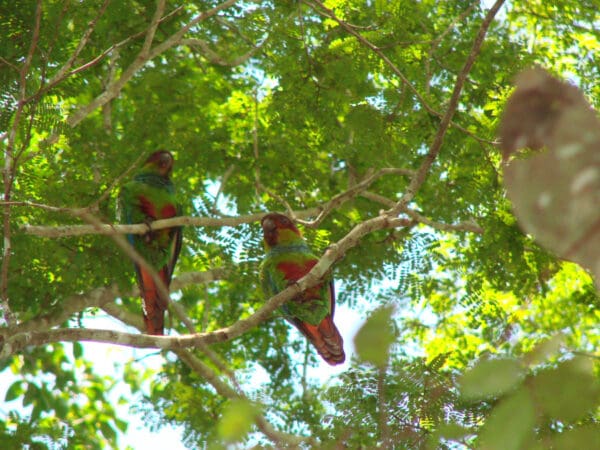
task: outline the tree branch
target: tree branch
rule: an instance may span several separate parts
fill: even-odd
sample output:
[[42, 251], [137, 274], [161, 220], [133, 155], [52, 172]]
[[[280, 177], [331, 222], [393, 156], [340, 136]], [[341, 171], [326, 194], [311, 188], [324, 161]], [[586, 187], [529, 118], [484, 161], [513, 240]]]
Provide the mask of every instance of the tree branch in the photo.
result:
[[[124, 225], [116, 224], [80, 225], [67, 225], [55, 227], [49, 226], [35, 226], [24, 224], [19, 229], [25, 233], [48, 238], [56, 238], [70, 236], [78, 236], [90, 234], [108, 235], [123, 234], [142, 234], [146, 233], [150, 230], [157, 230], [177, 226], [226, 227], [224, 226], [234, 227], [243, 224], [253, 223], [259, 221], [267, 213], [263, 212], [233, 217], [212, 218], [206, 217], [199, 217], [181, 216], [172, 218], [153, 221], [151, 225], [145, 224]], [[318, 213], [320, 208], [311, 208], [303, 211], [295, 211], [294, 214], [298, 217], [306, 217]]]
[[[244, 393], [239, 393], [222, 381], [214, 371], [207, 365], [197, 358], [188, 350], [177, 350], [173, 352], [178, 355], [191, 369], [209, 382], [221, 396], [230, 399], [241, 399], [248, 400]], [[298, 448], [303, 443], [310, 443], [315, 444], [312, 438], [302, 438], [275, 430], [271, 424], [262, 414], [257, 413], [255, 417], [255, 422], [257, 426], [271, 441], [277, 445], [277, 448], [283, 448], [287, 447]]]
[[[119, 95], [124, 86], [144, 65], [157, 56], [174, 46], [179, 44], [184, 35], [194, 26], [200, 22], [235, 4], [239, 0], [227, 0], [222, 3], [209, 10], [202, 12], [179, 30], [164, 41], [152, 48], [150, 48], [157, 27], [160, 22], [157, 18], [157, 14], [153, 18], [152, 22], [146, 33], [146, 38], [142, 49], [133, 62], [123, 72], [120, 78], [111, 83], [102, 93], [87, 105], [80, 108], [67, 118], [67, 124], [72, 127], [76, 126], [93, 111]], [[159, 4], [156, 13], [158, 13], [162, 3], [164, 7], [164, 0], [159, 0]]]
[[39, 97], [39, 95], [58, 83], [68, 76], [68, 73], [78, 57], [87, 44], [93, 32], [98, 21], [103, 15], [111, 0], [105, 0], [104, 2], [98, 10], [96, 17], [89, 22], [87, 28], [74, 51], [67, 61], [55, 74], [44, 87], [40, 87], [40, 91], [36, 93], [36, 97]]
[[382, 367], [379, 366], [377, 378], [377, 407], [379, 415], [379, 420], [381, 443], [381, 449], [387, 449], [392, 448], [391, 434], [388, 417], [388, 411], [385, 388], [386, 388], [385, 380], [386, 370], [386, 364]]
[[[131, 297], [140, 295], [137, 286], [126, 292], [121, 291], [116, 283], [106, 287], [97, 288], [84, 294], [77, 294], [70, 297], [61, 302], [61, 308], [56, 310], [51, 313], [33, 318], [23, 323], [6, 328], [0, 328], [0, 336], [7, 337], [18, 334], [38, 330], [47, 330], [64, 322], [76, 313], [92, 307], [98, 307], [112, 311], [108, 313], [114, 315], [115, 310], [112, 306], [113, 299], [124, 296]], [[225, 278], [228, 273], [227, 269], [219, 268], [201, 272], [190, 272], [181, 274], [172, 281], [171, 288], [174, 292], [192, 284], [205, 284]]]
[[[154, 282], [162, 298], [167, 300], [170, 306], [172, 302], [168, 288], [156, 269], [146, 261], [124, 236], [119, 234], [111, 234], [110, 237], [117, 245], [129, 258], [134, 263], [146, 271], [150, 276]], [[77, 214], [80, 218], [96, 227], [104, 225], [100, 220], [86, 210]]]
[[405, 208], [401, 211], [406, 214], [417, 222], [430, 226], [432, 228], [442, 231], [466, 231], [481, 234], [485, 233], [483, 228], [482, 228], [473, 220], [466, 221], [455, 224], [448, 224], [432, 220], [426, 217], [418, 211], [409, 208]]
[[[185, 364], [214, 387], [218, 394], [225, 398], [234, 399], [241, 399], [248, 400], [240, 386], [238, 384], [233, 373], [222, 360], [222, 358], [207, 345], [202, 345], [201, 349], [210, 360], [224, 373], [230, 378], [237, 391], [221, 380], [216, 372], [193, 354], [190, 350], [182, 349], [173, 351]], [[288, 434], [277, 431], [273, 427], [261, 414], [256, 414], [255, 419], [258, 428], [270, 439], [280, 447], [284, 443], [288, 446], [295, 446], [304, 441], [312, 442], [311, 438], [304, 439]], [[144, 330], [144, 324], [139, 315], [134, 315], [115, 305], [106, 305], [110, 314], [127, 324], [135, 327], [140, 330]]]
[[[466, 221], [455, 224], [448, 224], [432, 220], [428, 218], [421, 213], [413, 209], [405, 208], [402, 212], [410, 217], [417, 222], [441, 231], [466, 231], [483, 234], [484, 230], [473, 220]], [[397, 202], [381, 195], [369, 191], [365, 191], [360, 194], [363, 197], [381, 204], [389, 208], [393, 208]]]
[[118, 345], [125, 345], [138, 348], [157, 348], [175, 350], [190, 347], [198, 347], [203, 345], [235, 339], [267, 319], [278, 308], [284, 303], [309, 288], [315, 286], [330, 269], [333, 264], [342, 257], [350, 249], [357, 245], [362, 237], [374, 231], [387, 228], [409, 226], [413, 223], [405, 219], [390, 218], [386, 215], [381, 215], [357, 225], [346, 236], [336, 243], [331, 245], [311, 271], [296, 283], [291, 285], [270, 299], [257, 311], [246, 319], [241, 319], [228, 327], [217, 330], [211, 332], [180, 336], [157, 336], [143, 335], [106, 330], [80, 329], [67, 328], [44, 331], [32, 331], [9, 336], [5, 339], [0, 355], [0, 359], [7, 357], [29, 345], [42, 345], [52, 342], [62, 341], [66, 342], [87, 341], [110, 343]]
[[317, 0], [312, 1], [308, 0], [301, 0], [318, 13], [327, 17], [335, 21], [348, 33], [353, 36], [364, 46], [379, 56], [393, 72], [408, 88], [415, 96], [426, 110], [432, 114], [437, 116], [440, 114], [432, 108], [421, 94], [416, 88], [397, 66], [389, 59], [381, 49], [372, 43], [358, 32], [353, 26], [338, 18], [334, 11], [326, 7], [321, 1]]
[[207, 42], [201, 39], [195, 38], [187, 38], [181, 40], [180, 44], [192, 47], [199, 47], [206, 58], [207, 58], [210, 63], [228, 67], [234, 67], [242, 64], [252, 57], [266, 43], [266, 39], [258, 45], [253, 47], [246, 53], [231, 60], [227, 60], [220, 56], [219, 54], [212, 50]]
[[408, 169], [396, 168], [382, 168], [355, 185], [346, 191], [334, 197], [321, 207], [321, 211], [315, 220], [308, 222], [300, 222], [305, 225], [312, 228], [317, 227], [320, 223], [331, 211], [352, 198], [353, 198], [365, 190], [375, 181], [384, 175], [393, 174], [408, 176], [414, 176], [414, 171]]
[[394, 216], [404, 210], [413, 199], [420, 188], [427, 178], [428, 172], [441, 149], [445, 135], [455, 112], [460, 98], [465, 81], [479, 53], [486, 34], [498, 11], [503, 4], [505, 0], [497, 0], [487, 13], [479, 29], [471, 50], [463, 67], [457, 78], [448, 106], [441, 120], [438, 130], [426, 156], [411, 181], [403, 196], [394, 208], [389, 211], [390, 215]]
[[[236, 217], [223, 217], [215, 218], [182, 216], [154, 221], [150, 224], [136, 224], [130, 225], [110, 224], [48, 226], [38, 226], [26, 224], [20, 226], [20, 230], [26, 233], [48, 238], [56, 238], [70, 236], [79, 236], [89, 234], [111, 235], [118, 234], [143, 234], [149, 232], [149, 226], [152, 231], [177, 226], [225, 227], [257, 222], [263, 217], [265, 213], [260, 212]], [[333, 210], [348, 200], [358, 195], [380, 177], [387, 175], [401, 175], [415, 177], [415, 172], [409, 169], [397, 168], [382, 168], [369, 176], [346, 191], [335, 196], [322, 206], [315, 207], [304, 210], [295, 211], [285, 202], [288, 214], [296, 219], [318, 215], [314, 221], [298, 221], [306, 226], [315, 227]], [[36, 207], [56, 212], [65, 212], [77, 216], [87, 212], [89, 208], [62, 208], [30, 202], [16, 202], [12, 205]]]

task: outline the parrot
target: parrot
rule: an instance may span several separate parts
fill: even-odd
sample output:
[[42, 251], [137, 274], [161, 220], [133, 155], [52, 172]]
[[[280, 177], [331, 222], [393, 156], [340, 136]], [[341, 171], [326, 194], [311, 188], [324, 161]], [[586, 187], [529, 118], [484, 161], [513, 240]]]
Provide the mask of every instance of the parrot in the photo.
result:
[[[269, 298], [283, 290], [307, 274], [318, 261], [317, 256], [313, 253], [297, 227], [287, 216], [277, 213], [268, 213], [261, 219], [266, 255], [260, 266], [260, 283], [265, 296]], [[329, 275], [322, 283], [308, 289], [291, 300], [283, 304], [281, 308], [284, 318], [296, 327], [312, 344], [323, 359], [330, 365], [342, 364], [345, 360], [343, 340], [333, 321], [335, 306], [335, 298], [333, 278]]]
[[[133, 179], [122, 186], [118, 199], [118, 207], [121, 220], [127, 224], [150, 223], [155, 220], [170, 218], [180, 214], [180, 209], [176, 201], [175, 189], [170, 177], [174, 163], [174, 156], [166, 150], [159, 150], [149, 156], [140, 170], [134, 175]], [[127, 239], [133, 247], [157, 273], [168, 290], [176, 263], [182, 246], [182, 227], [171, 227], [142, 234], [128, 234]], [[144, 321], [148, 335], [164, 335], [164, 316], [169, 300], [162, 295], [149, 272], [139, 265], [135, 264], [136, 277], [142, 299]]]

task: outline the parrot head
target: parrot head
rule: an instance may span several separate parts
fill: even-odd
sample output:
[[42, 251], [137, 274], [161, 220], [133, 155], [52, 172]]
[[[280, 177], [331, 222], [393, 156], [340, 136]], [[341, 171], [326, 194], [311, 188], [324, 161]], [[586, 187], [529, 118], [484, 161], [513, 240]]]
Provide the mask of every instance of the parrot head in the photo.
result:
[[174, 158], [170, 152], [165, 150], [160, 150], [151, 154], [146, 161], [144, 165], [144, 170], [156, 173], [162, 176], [167, 177], [169, 176], [173, 168], [174, 162]]
[[276, 245], [280, 244], [291, 243], [302, 238], [301, 232], [288, 217], [282, 214], [274, 213], [269, 213], [262, 218], [261, 223], [263, 231], [265, 247], [269, 249]]

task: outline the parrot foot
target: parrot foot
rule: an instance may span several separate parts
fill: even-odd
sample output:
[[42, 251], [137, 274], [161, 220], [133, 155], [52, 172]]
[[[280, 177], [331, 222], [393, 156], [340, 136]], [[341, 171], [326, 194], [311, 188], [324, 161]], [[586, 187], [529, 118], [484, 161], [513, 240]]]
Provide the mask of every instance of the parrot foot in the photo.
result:
[[147, 244], [154, 240], [155, 236], [155, 233], [152, 227], [152, 223], [154, 219], [150, 217], [146, 217], [143, 223], [147, 226], [148, 230], [143, 236], [144, 240]]

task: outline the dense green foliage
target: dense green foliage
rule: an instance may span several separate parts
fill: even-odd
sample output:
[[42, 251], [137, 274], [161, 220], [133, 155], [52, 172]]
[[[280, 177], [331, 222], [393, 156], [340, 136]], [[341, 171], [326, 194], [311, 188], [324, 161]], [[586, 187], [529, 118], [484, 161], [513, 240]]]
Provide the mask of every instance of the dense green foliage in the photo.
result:
[[[84, 345], [45, 341], [0, 360], [0, 370], [15, 377], [0, 409], [0, 448], [66, 448], [119, 446], [119, 434], [128, 428], [127, 417], [117, 417], [110, 393], [126, 384], [133, 394], [151, 380], [150, 392], [134, 409], [145, 412], [155, 426], [183, 425], [186, 445], [219, 448], [227, 442], [292, 447], [293, 435], [311, 438], [304, 445], [413, 448], [581, 448], [600, 439], [598, 365], [600, 298], [587, 272], [555, 257], [520, 230], [503, 189], [501, 155], [495, 144], [496, 127], [516, 73], [536, 63], [577, 84], [595, 107], [600, 106], [598, 7], [590, 0], [508, 2], [495, 14], [478, 53], [472, 51], [491, 2], [378, 0], [282, 1], [228, 1], [224, 8], [193, 21], [220, 2], [167, 1], [154, 34], [148, 33], [161, 1], [137, 0], [76, 2], [68, 0], [0, 0], [0, 141], [3, 176], [3, 242], [0, 296], [6, 321], [0, 329], [0, 343], [22, 332], [44, 331], [51, 327], [84, 328], [88, 318], [104, 314], [93, 290], [115, 284], [122, 295], [111, 299], [107, 312], [135, 327], [141, 320], [139, 297], [130, 295], [135, 284], [131, 262], [109, 236], [91, 234], [54, 238], [29, 234], [23, 225], [61, 226], [86, 223], [79, 207], [103, 222], [114, 223], [117, 192], [149, 153], [164, 147], [176, 156], [173, 178], [186, 216], [241, 219], [236, 226], [184, 227], [184, 245], [175, 274], [225, 269], [210, 283], [186, 283], [176, 298], [198, 331], [215, 331], [250, 315], [265, 303], [257, 276], [263, 252], [260, 225], [248, 214], [291, 209], [310, 222], [324, 205], [326, 213], [316, 227], [304, 226], [304, 234], [318, 256], [353, 229], [394, 206], [407, 191], [438, 137], [444, 139], [413, 199], [398, 213], [411, 224], [369, 232], [334, 265], [338, 303], [358, 311], [365, 319], [383, 305], [357, 336], [357, 354], [327, 386], [307, 376], [306, 366], [318, 366], [318, 355], [277, 315], [229, 341], [211, 345], [211, 351], [164, 352], [164, 364], [157, 374], [132, 361], [112, 377], [98, 375]], [[464, 84], [447, 132], [443, 120], [459, 77], [469, 57], [477, 56]], [[189, 332], [174, 316], [171, 334]], [[353, 336], [345, 336], [347, 355], [353, 347]], [[359, 189], [356, 185], [372, 175], [373, 182]], [[265, 424], [287, 434], [274, 437]], [[255, 383], [255, 373], [265, 374], [265, 383]]]

